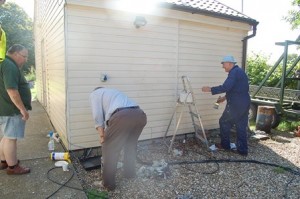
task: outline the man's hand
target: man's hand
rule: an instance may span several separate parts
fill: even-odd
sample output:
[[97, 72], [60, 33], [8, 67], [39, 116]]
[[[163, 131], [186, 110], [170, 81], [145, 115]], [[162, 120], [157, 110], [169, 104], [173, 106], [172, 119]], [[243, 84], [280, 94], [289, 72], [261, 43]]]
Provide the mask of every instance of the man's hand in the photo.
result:
[[25, 109], [26, 110], [21, 110], [20, 112], [22, 115], [22, 120], [24, 120], [25, 121], [29, 119], [29, 114], [27, 110]]
[[211, 92], [211, 87], [207, 86], [203, 86], [202, 89], [203, 92]]
[[100, 138], [100, 144], [104, 143], [104, 137], [105, 139], [104, 134], [104, 128], [100, 126], [95, 129], [98, 131]]
[[104, 142], [104, 136], [101, 136], [100, 134], [100, 144], [103, 144]]
[[28, 120], [29, 116], [29, 114], [25, 107], [23, 103], [20, 95], [18, 91], [19, 90], [13, 89], [7, 89], [7, 92], [10, 98], [14, 104], [20, 111], [21, 115], [22, 113], [22, 118], [24, 121]]

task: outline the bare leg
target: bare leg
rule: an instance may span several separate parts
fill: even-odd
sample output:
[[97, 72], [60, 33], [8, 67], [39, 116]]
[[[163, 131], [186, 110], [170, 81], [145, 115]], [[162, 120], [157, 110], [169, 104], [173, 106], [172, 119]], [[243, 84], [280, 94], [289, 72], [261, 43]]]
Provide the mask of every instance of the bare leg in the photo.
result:
[[3, 144], [4, 140], [3, 137], [0, 142], [0, 160], [6, 160], [4, 154], [3, 148], [4, 142]]
[[2, 145], [4, 156], [6, 159], [7, 163], [9, 166], [13, 166], [17, 164], [18, 163], [17, 158], [17, 140], [15, 139], [10, 139], [3, 137], [1, 143], [2, 141]]

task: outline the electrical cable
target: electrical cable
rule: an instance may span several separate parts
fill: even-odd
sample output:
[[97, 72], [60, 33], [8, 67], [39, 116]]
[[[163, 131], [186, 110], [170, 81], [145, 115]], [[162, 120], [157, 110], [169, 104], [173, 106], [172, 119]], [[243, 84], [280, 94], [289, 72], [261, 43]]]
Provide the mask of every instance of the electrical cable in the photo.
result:
[[[217, 168], [212, 171], [208, 172], [209, 171], [205, 172], [201, 172], [201, 175], [202, 174], [207, 175], [205, 174], [210, 175], [217, 173], [218, 170], [219, 172], [220, 167], [219, 163], [215, 163], [216, 167]], [[184, 166], [181, 167], [189, 171], [200, 173], [200, 172], [196, 171], [192, 169], [190, 169]]]
[[[50, 195], [47, 197], [45, 198], [47, 199], [51, 197], [57, 193], [60, 189], [64, 187], [68, 187], [73, 189], [77, 189], [78, 188], [71, 187], [67, 185], [66, 184], [73, 178], [74, 174], [75, 174], [73, 170], [72, 169], [72, 174], [70, 178], [65, 182], [63, 183], [59, 183], [53, 180], [49, 177], [50, 172], [53, 171], [53, 170], [58, 168], [59, 167], [54, 167], [50, 169], [49, 169], [47, 173], [47, 178], [53, 182], [57, 184], [61, 185], [59, 188]], [[79, 190], [82, 191], [84, 190]]]
[[187, 161], [170, 162], [166, 162], [170, 165], [174, 165], [189, 164], [194, 164], [211, 163], [228, 163], [226, 162], [233, 163], [231, 162], [238, 163], [252, 163], [265, 165], [275, 167], [277, 167], [289, 172], [295, 175], [299, 175], [300, 177], [300, 172], [299, 172], [288, 167], [287, 167], [272, 163], [268, 163], [260, 161], [254, 160], [248, 160], [230, 159], [217, 159], [211, 160], [207, 159], [209, 160], [205, 160]]
[[[220, 167], [219, 163], [212, 163], [216, 165], [216, 169], [212, 170], [214, 171], [201, 172], [202, 174], [206, 175], [204, 174], [210, 175], [216, 173], [218, 170], [219, 172]], [[192, 152], [200, 155], [210, 159], [208, 155], [204, 154], [194, 150], [183, 150], [187, 152]], [[195, 172], [200, 173], [200, 172], [193, 170], [188, 168], [184, 166], [181, 167], [187, 170]]]
[[[83, 189], [78, 188], [67, 185], [64, 183], [60, 183], [56, 181], [55, 180], [50, 178], [49, 173], [50, 171], [55, 169], [56, 168], [51, 168], [47, 173], [47, 178], [54, 183], [59, 185], [63, 185], [64, 186], [75, 190], [84, 191]], [[71, 180], [72, 179], [74, 175], [74, 171], [71, 169], [68, 170], [72, 170], [73, 174], [72, 172]]]
[[[50, 172], [53, 171], [53, 170], [58, 168], [59, 167], [54, 167], [50, 169], [49, 169], [47, 173], [47, 178], [52, 182], [56, 184], [60, 185], [60, 187], [50, 195], [47, 197], [45, 198], [47, 199], [55, 195], [61, 188], [65, 187], [80, 191], [82, 191], [86, 194], [96, 196], [94, 197], [98, 197], [102, 196], [100, 194], [104, 195], [102, 194], [104, 193], [95, 194], [97, 193], [89, 192], [88, 193], [83, 189], [67, 185], [68, 182], [73, 178], [75, 174], [73, 169], [69, 169], [72, 171], [72, 175], [71, 176], [66, 182], [62, 183], [56, 181], [50, 177]], [[105, 198], [103, 195], [102, 198]]]

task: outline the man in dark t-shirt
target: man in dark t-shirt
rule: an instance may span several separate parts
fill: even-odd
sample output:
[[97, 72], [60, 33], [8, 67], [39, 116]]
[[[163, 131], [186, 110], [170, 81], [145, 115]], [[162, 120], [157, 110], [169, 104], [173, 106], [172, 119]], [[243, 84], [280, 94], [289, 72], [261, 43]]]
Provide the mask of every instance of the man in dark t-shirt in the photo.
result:
[[8, 49], [5, 60], [1, 63], [0, 68], [0, 128], [1, 136], [2, 138], [0, 144], [0, 157], [1, 161], [0, 166], [0, 170], [6, 169], [7, 175], [16, 175], [29, 173], [30, 169], [25, 167], [21, 167], [17, 158], [17, 139], [21, 139], [24, 138], [25, 124], [29, 117], [28, 110], [32, 110], [31, 103], [31, 93], [27, 82], [21, 69], [28, 59], [28, 51], [23, 45], [16, 44]]

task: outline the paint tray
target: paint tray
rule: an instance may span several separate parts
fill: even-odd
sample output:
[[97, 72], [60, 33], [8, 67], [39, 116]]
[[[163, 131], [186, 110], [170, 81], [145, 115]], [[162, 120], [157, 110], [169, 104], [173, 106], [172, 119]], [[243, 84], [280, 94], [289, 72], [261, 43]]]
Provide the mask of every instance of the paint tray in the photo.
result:
[[91, 170], [101, 168], [101, 156], [93, 156], [95, 157], [91, 157], [85, 158], [80, 160], [80, 162], [84, 169], [88, 171], [89, 170]]

